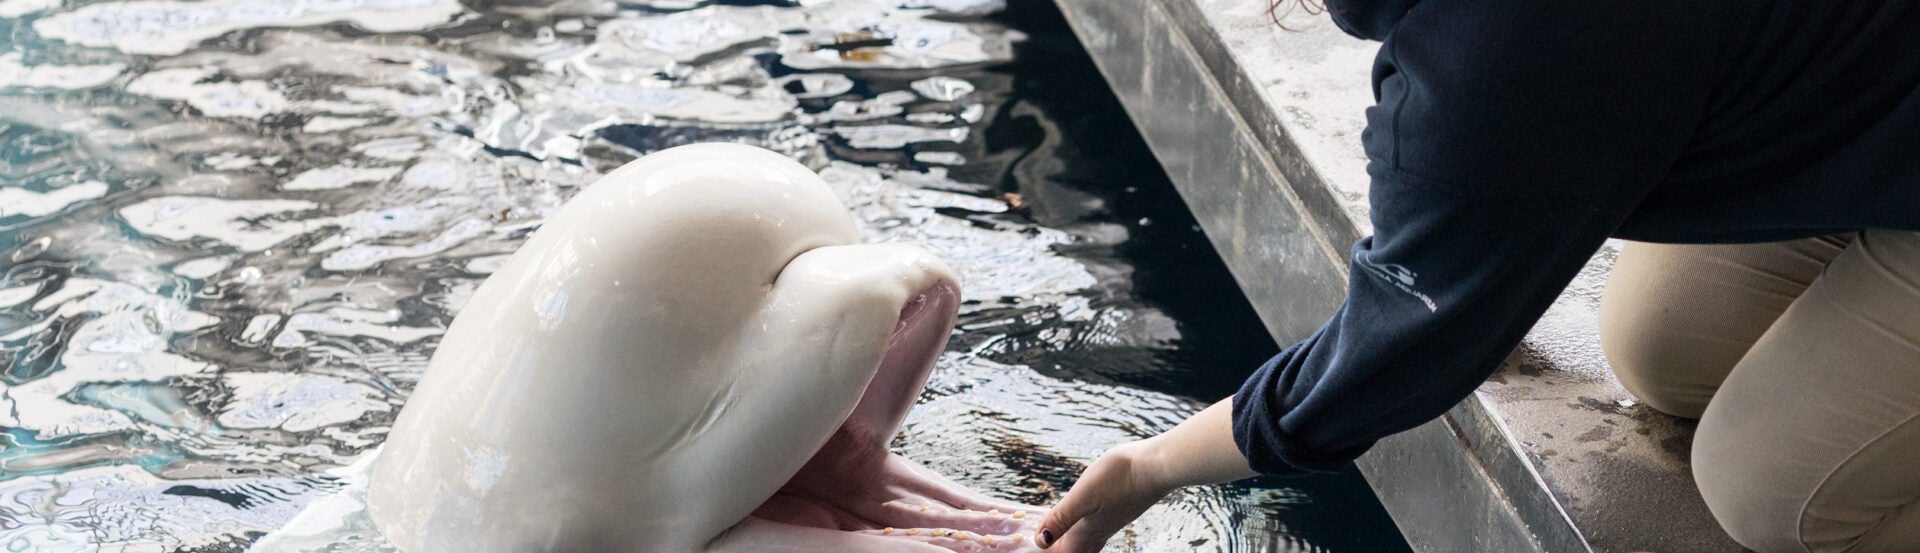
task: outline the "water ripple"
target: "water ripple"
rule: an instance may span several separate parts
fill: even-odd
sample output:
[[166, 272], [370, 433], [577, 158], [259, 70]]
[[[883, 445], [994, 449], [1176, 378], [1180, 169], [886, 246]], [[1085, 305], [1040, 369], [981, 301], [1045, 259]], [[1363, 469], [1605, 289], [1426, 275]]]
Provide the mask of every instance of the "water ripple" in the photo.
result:
[[[452, 0], [238, 0], [95, 2], [73, 7], [54, 0], [0, 0], [20, 50], [0, 52], [0, 297], [0, 545], [9, 551], [242, 550], [388, 551], [364, 517], [364, 471], [453, 314], [546, 217], [597, 175], [648, 151], [696, 141], [741, 141], [784, 152], [819, 170], [852, 209], [863, 240], [923, 243], [956, 269], [966, 297], [960, 329], [894, 444], [901, 453], [987, 491], [1028, 502], [1051, 502], [1103, 448], [1168, 429], [1202, 404], [1133, 384], [1197, 369], [1179, 360], [1184, 321], [1131, 294], [1128, 262], [1111, 257], [1132, 232], [1085, 198], [991, 141], [1037, 117], [1002, 70], [1026, 36], [991, 17], [1007, 6], [999, 0], [597, 1], [468, 7]], [[1113, 544], [1124, 551], [1245, 551], [1248, 514], [1270, 508], [1245, 488], [1207, 486], [1160, 504]], [[1008, 180], [1053, 191], [1026, 199], [1000, 191]], [[1081, 155], [1063, 148], [1030, 152], [1033, 160]], [[1091, 215], [1041, 223], [1063, 208]]]

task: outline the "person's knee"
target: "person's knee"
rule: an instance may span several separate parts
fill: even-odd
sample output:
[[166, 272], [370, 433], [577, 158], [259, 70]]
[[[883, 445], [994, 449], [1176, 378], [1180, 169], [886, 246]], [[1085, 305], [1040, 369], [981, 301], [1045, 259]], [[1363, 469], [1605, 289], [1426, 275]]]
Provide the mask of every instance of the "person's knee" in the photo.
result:
[[1600, 338], [1604, 355], [1616, 377], [1623, 387], [1642, 403], [1658, 411], [1680, 417], [1697, 419], [1701, 416], [1712, 396], [1712, 389], [1703, 389], [1694, 382], [1675, 377], [1700, 372], [1697, 367], [1685, 366], [1685, 356], [1669, 354], [1686, 346], [1669, 335], [1653, 332], [1654, 327], [1647, 326], [1623, 328], [1603, 323]]
[[1844, 250], [1844, 243], [1824, 238], [1776, 243], [1733, 245], [1678, 245], [1631, 243], [1622, 248], [1601, 299], [1599, 329], [1605, 355], [1622, 384], [1651, 408], [1682, 417], [1697, 418], [1736, 365], [1793, 301], [1814, 281], [1832, 258]]
[[1688, 331], [1699, 316], [1672, 295], [1677, 287], [1668, 258], [1684, 257], [1659, 247], [1647, 246], [1623, 251], [1602, 297], [1599, 315], [1599, 339], [1605, 359], [1622, 385], [1643, 403], [1662, 412], [1688, 418], [1699, 418], [1718, 383], [1738, 360], [1738, 355], [1702, 355], [1713, 352], [1711, 348], [1702, 348], [1697, 335]]
[[1673, 416], [1690, 419], [1700, 419], [1712, 396], [1679, 387], [1672, 386], [1658, 377], [1662, 370], [1654, 363], [1615, 362], [1610, 357], [1609, 362], [1614, 368], [1615, 375], [1625, 389], [1642, 403], [1653, 409]]

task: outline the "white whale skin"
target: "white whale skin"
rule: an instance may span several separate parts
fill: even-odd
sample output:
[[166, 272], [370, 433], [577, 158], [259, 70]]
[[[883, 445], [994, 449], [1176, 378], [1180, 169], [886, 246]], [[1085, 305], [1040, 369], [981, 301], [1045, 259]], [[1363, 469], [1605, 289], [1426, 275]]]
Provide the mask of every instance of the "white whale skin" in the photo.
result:
[[848, 211], [816, 174], [782, 155], [749, 146], [698, 143], [652, 153], [607, 174], [569, 201], [475, 292], [451, 324], [383, 446], [368, 493], [369, 514], [384, 535], [406, 553], [572, 552], [701, 553], [759, 552], [1028, 551], [1040, 510], [976, 494], [886, 450], [953, 326], [959, 301], [956, 277], [944, 263], [917, 245], [859, 245]]

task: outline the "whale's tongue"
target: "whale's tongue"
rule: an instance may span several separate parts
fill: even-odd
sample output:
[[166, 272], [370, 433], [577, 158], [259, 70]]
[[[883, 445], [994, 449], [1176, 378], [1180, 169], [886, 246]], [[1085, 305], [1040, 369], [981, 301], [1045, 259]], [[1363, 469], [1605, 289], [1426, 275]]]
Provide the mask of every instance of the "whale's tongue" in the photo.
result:
[[879, 535], [927, 543], [957, 551], [1037, 551], [1032, 543], [1042, 509], [988, 498], [888, 451], [886, 446], [917, 397], [953, 326], [959, 296], [951, 284], [941, 283], [919, 293], [903, 308], [900, 320], [889, 341], [880, 366], [852, 414], [817, 453], [775, 495], [756, 509], [752, 516], [783, 523]]

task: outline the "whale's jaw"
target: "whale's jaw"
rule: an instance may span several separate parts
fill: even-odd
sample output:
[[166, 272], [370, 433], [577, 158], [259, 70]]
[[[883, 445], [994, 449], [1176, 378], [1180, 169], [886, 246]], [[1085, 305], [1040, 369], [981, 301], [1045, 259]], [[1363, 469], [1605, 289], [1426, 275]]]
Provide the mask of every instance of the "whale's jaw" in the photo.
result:
[[892, 453], [886, 447], [917, 396], [952, 330], [959, 301], [957, 290], [945, 281], [920, 292], [903, 308], [878, 369], [852, 414], [794, 476], [752, 514], [758, 518], [795, 525], [879, 535], [932, 544], [957, 551], [1030, 551], [1041, 509], [987, 498]]

